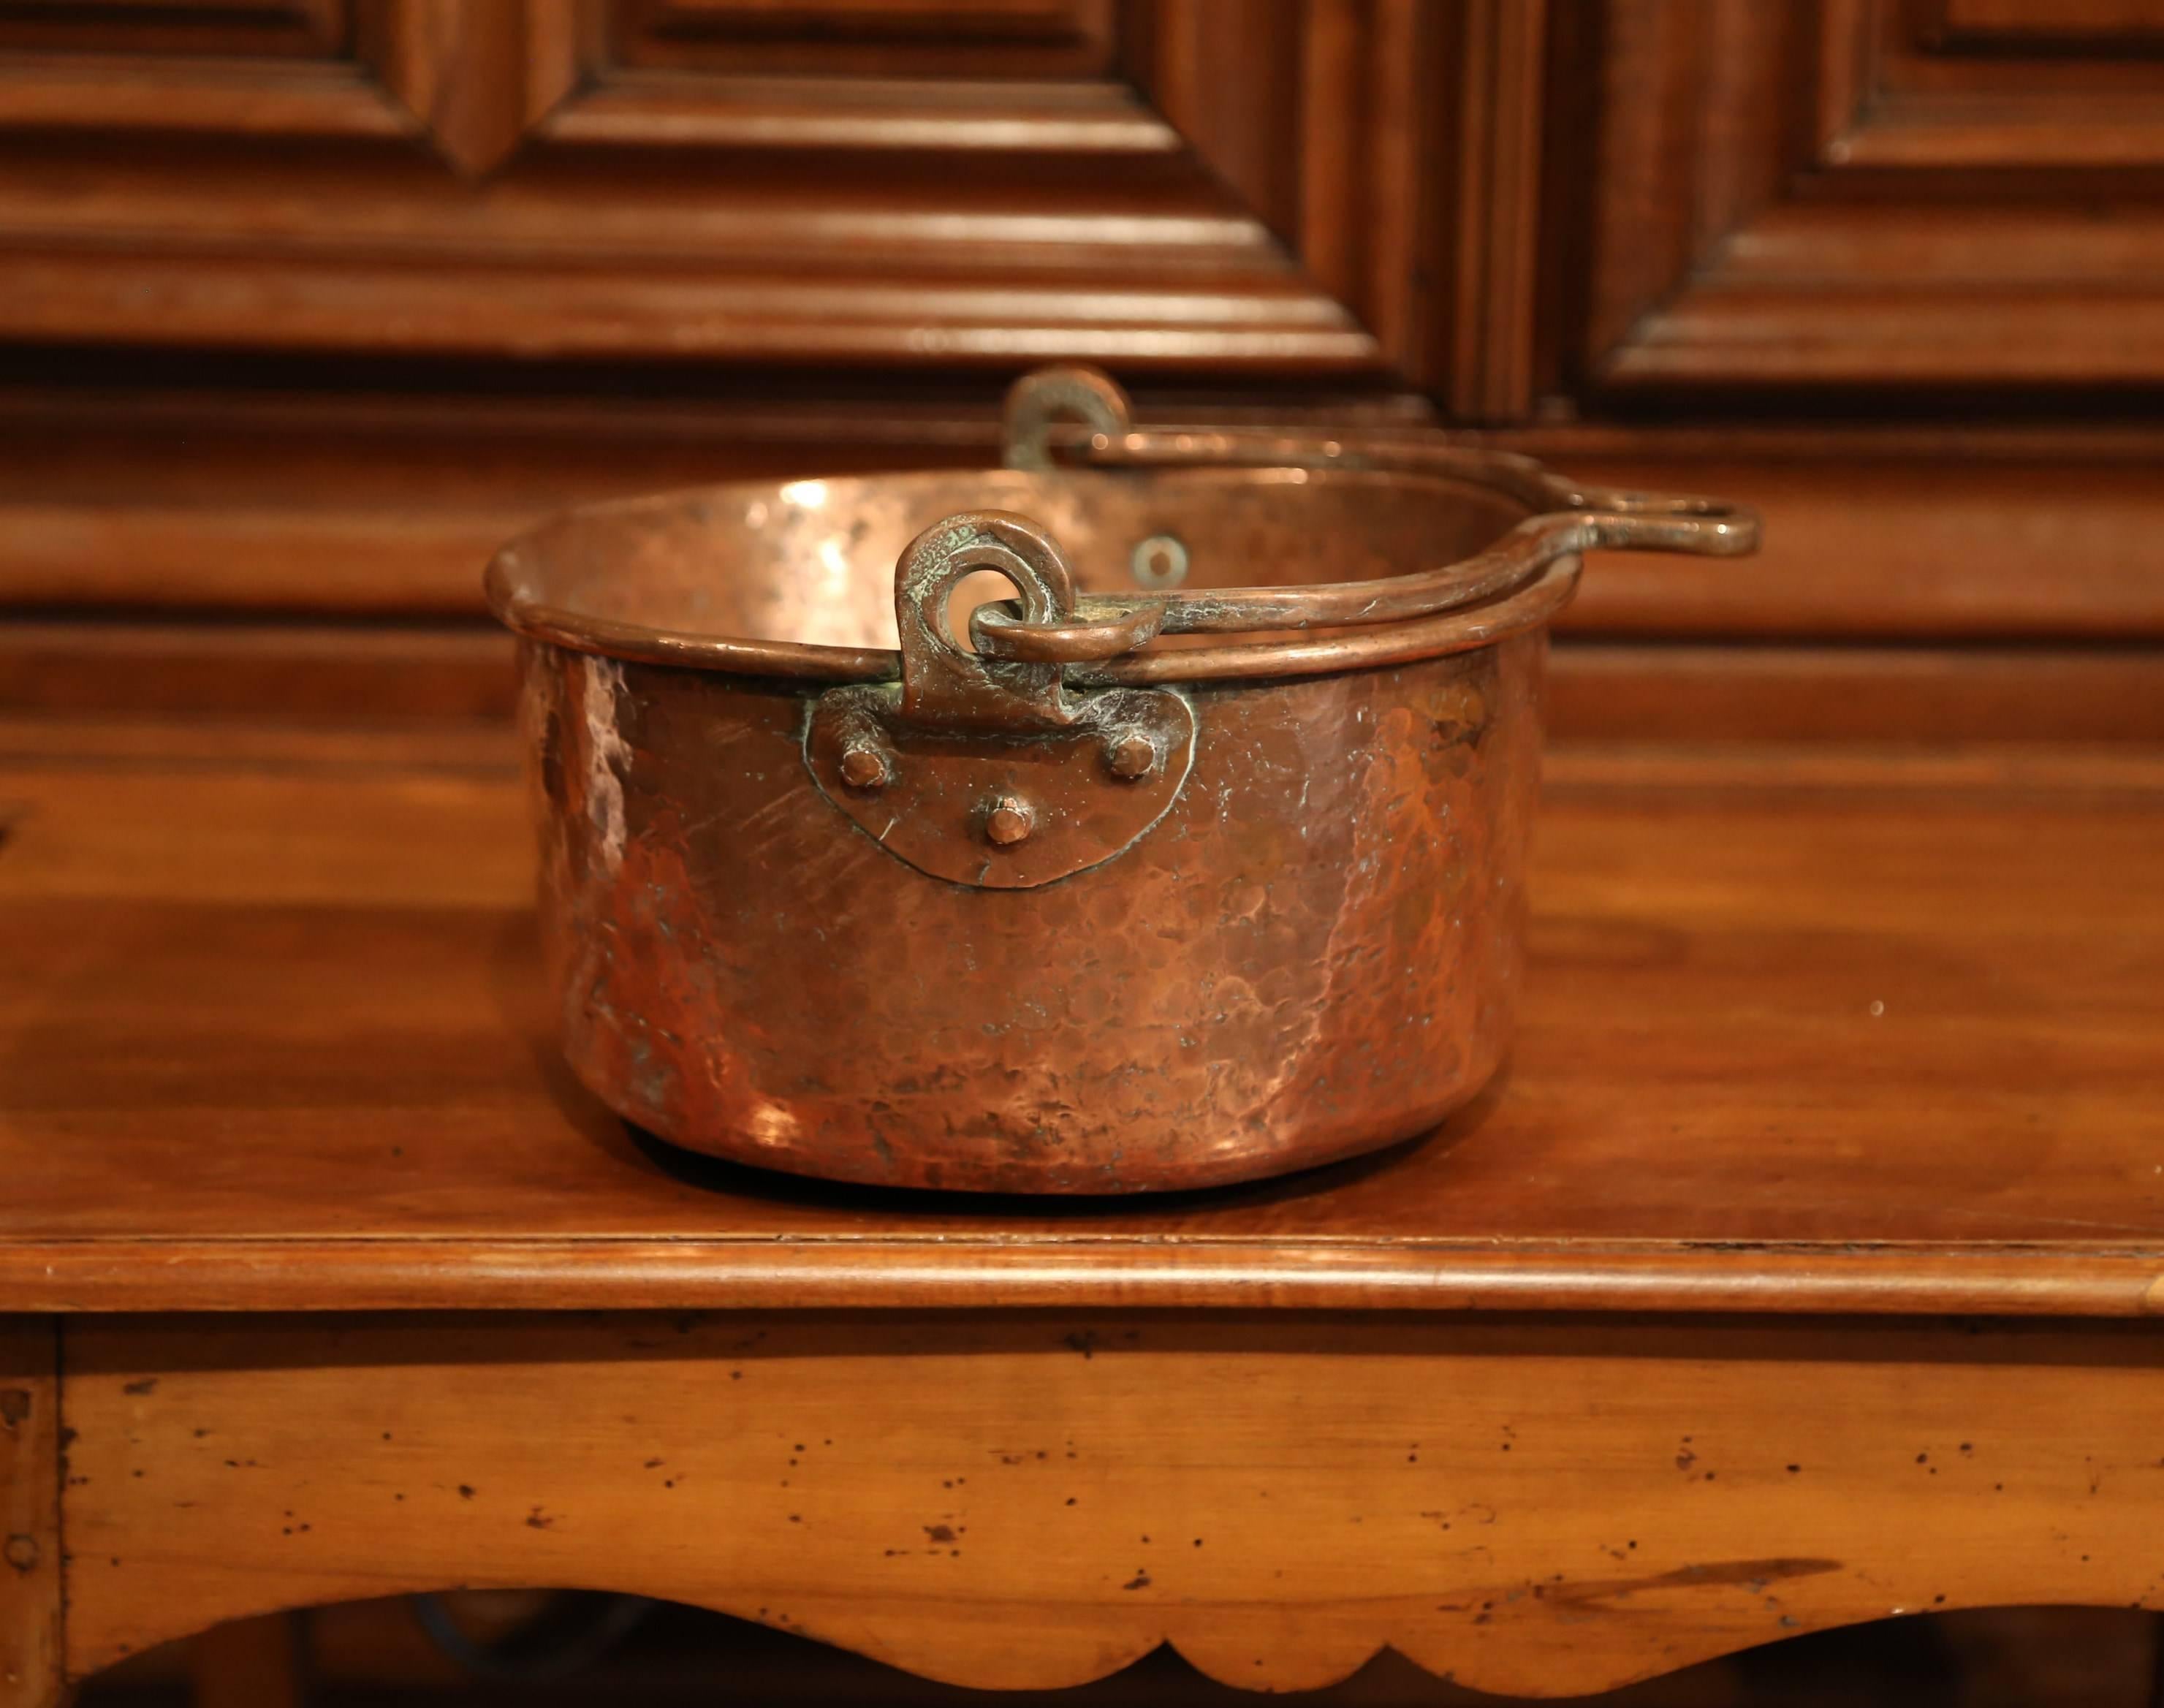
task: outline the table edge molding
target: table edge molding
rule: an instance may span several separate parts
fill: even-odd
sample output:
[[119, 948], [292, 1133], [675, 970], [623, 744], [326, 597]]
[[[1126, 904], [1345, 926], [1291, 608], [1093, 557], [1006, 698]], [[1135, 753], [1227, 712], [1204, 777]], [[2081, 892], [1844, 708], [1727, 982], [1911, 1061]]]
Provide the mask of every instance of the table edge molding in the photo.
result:
[[89, 1238], [0, 1243], [0, 1311], [28, 1313], [492, 1309], [1095, 1308], [1605, 1311], [2135, 1317], [2164, 1315], [2164, 1252], [2130, 1246], [1825, 1244], [1725, 1242], [1585, 1245], [1405, 1243], [1372, 1248], [1342, 1240], [825, 1238]]

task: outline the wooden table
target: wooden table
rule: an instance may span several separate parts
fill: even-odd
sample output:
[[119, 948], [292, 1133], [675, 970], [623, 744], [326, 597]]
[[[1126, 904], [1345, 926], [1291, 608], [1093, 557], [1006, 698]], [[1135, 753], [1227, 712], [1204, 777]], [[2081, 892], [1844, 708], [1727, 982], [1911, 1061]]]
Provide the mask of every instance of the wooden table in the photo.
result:
[[1798, 1632], [1898, 1613], [2009, 1601], [2164, 1606], [2164, 758], [2152, 753], [1812, 754], [1564, 751], [1552, 756], [1521, 1042], [1503, 1083], [1442, 1133], [1373, 1159], [1253, 1189], [1127, 1203], [977, 1202], [832, 1190], [675, 1157], [632, 1138], [561, 1069], [547, 1039], [527, 903], [528, 844], [506, 737], [0, 725], [0, 1703], [29, 1704], [143, 1646], [265, 1609], [455, 1584], [582, 1584], [700, 1602], [975, 1686], [1058, 1685], [1106, 1674], [1165, 1639], [1216, 1678], [1283, 1690], [1338, 1678], [1384, 1643], [1461, 1681], [1502, 1692], [1591, 1690]]

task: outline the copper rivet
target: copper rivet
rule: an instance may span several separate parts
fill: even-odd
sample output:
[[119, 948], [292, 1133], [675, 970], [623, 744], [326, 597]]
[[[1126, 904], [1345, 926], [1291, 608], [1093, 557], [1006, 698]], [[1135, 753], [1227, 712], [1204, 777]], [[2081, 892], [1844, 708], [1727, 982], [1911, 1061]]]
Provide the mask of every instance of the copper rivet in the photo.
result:
[[1156, 770], [1160, 758], [1155, 744], [1140, 733], [1131, 733], [1114, 738], [1106, 749], [1108, 766], [1116, 775], [1132, 781], [1146, 778]]
[[985, 820], [985, 834], [991, 842], [1002, 846], [1010, 846], [1025, 841], [1035, 828], [1036, 812], [1028, 801], [1017, 796], [1007, 795], [997, 797], [991, 805]]
[[843, 780], [853, 788], [870, 791], [883, 787], [890, 779], [890, 768], [884, 756], [870, 745], [859, 744], [846, 747], [841, 757], [839, 769]]

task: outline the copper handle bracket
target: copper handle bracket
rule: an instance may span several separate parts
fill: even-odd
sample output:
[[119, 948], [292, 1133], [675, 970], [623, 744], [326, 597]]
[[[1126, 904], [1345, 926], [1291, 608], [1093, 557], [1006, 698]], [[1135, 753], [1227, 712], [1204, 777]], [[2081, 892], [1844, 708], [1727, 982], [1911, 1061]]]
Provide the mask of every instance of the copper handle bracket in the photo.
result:
[[1057, 466], [1053, 442], [1054, 423], [1063, 421], [1082, 423], [1095, 439], [1108, 442], [1125, 437], [1132, 425], [1131, 405], [1124, 389], [1101, 371], [1079, 363], [1040, 368], [1022, 376], [1008, 391], [1003, 410], [1002, 460], [1009, 469], [1043, 471]]
[[1033, 888], [1102, 865], [1136, 843], [1163, 817], [1183, 789], [1193, 760], [1196, 721], [1188, 701], [1168, 688], [1073, 688], [1060, 663], [991, 658], [959, 647], [948, 628], [948, 608], [959, 581], [976, 570], [994, 570], [1013, 583], [1022, 623], [1055, 626], [1071, 621], [1076, 604], [1071, 575], [1053, 540], [1032, 521], [1005, 512], [952, 516], [922, 533], [899, 558], [895, 584], [901, 680], [835, 687], [815, 702], [804, 733], [804, 760], [822, 793], [892, 856], [938, 879], [989, 890]]

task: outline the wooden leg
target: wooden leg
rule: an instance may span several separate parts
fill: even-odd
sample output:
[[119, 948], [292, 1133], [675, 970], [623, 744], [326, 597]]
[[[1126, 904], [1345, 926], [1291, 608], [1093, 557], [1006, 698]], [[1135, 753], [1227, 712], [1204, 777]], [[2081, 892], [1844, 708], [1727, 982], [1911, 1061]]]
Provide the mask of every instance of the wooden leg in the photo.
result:
[[279, 1613], [225, 1622], [202, 1633], [192, 1641], [191, 1657], [194, 1708], [298, 1708], [302, 1700], [297, 1633], [292, 1615]]
[[0, 1708], [46, 1708], [60, 1700], [64, 1688], [59, 1485], [60, 1437], [56, 1328], [48, 1318], [0, 1317]]

